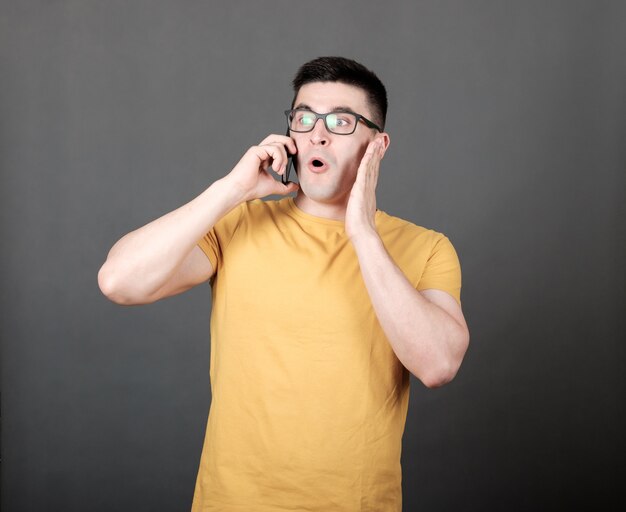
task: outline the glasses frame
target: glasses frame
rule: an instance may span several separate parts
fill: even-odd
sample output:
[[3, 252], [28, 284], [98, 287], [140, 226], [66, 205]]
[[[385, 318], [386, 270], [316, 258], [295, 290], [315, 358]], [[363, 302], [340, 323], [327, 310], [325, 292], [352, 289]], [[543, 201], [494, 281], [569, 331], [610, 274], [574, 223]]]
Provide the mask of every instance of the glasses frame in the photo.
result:
[[[318, 119], [322, 119], [325, 127], [328, 132], [337, 135], [351, 135], [355, 132], [359, 121], [363, 121], [365, 125], [382, 133], [382, 129], [377, 125], [362, 115], [348, 110], [338, 110], [322, 114], [316, 112], [308, 108], [296, 108], [285, 110], [284, 112], [287, 119], [288, 130], [297, 133], [307, 133], [313, 131], [313, 130], [317, 123]], [[356, 121], [353, 130], [348, 133], [338, 133], [330, 129], [327, 122], [327, 116], [337, 114], [340, 113], [348, 113], [356, 117]], [[316, 116], [315, 122], [312, 124], [310, 129], [306, 130], [295, 130], [291, 128], [289, 119], [292, 114], [299, 111], [303, 111], [310, 112]]]

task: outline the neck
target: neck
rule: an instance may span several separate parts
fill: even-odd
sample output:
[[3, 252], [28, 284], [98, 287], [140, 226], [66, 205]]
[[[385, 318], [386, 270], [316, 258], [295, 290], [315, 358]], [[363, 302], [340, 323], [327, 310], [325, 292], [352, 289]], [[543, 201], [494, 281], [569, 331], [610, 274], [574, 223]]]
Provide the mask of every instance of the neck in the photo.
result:
[[308, 214], [318, 217], [334, 220], [344, 221], [349, 195], [341, 200], [330, 203], [318, 202], [308, 198], [300, 189], [294, 199], [294, 202], [299, 209]]

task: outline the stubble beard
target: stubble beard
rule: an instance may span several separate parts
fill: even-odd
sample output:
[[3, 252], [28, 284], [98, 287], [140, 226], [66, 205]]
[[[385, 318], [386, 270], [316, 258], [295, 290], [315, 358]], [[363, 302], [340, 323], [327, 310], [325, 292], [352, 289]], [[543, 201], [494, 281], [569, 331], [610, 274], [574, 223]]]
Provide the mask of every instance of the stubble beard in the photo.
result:
[[[310, 200], [321, 203], [330, 203], [335, 202], [344, 196], [349, 195], [350, 190], [342, 191], [342, 183], [339, 176], [325, 176], [322, 178], [332, 178], [330, 179], [325, 179], [323, 183], [314, 183], [318, 179], [314, 176], [308, 176], [303, 179], [299, 177], [301, 191]], [[336, 169], [330, 169], [326, 172], [336, 172]]]

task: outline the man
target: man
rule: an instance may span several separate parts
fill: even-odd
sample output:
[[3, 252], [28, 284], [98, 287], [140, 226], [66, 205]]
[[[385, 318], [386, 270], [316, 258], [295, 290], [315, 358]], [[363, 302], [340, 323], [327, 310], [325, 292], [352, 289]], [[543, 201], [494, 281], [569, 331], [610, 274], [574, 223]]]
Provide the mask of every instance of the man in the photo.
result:
[[[210, 366], [212, 401], [192, 510], [249, 511], [315, 510], [324, 511], [401, 511], [401, 441], [408, 406], [409, 370], [428, 387], [440, 386], [455, 377], [470, 340], [460, 305], [460, 268], [455, 251], [446, 236], [377, 211], [375, 192], [380, 163], [391, 141], [384, 128], [387, 105], [385, 88], [375, 74], [353, 60], [326, 56], [303, 65], [294, 79], [295, 98], [287, 115], [289, 135], [271, 135], [247, 151], [232, 171], [184, 206], [123, 237], [111, 250], [99, 274], [100, 289], [112, 300], [121, 304], [150, 303], [211, 279], [213, 294]], [[284, 177], [290, 154], [296, 163], [299, 184], [283, 184], [272, 177], [269, 168]], [[259, 197], [297, 192], [294, 198], [262, 202]]]

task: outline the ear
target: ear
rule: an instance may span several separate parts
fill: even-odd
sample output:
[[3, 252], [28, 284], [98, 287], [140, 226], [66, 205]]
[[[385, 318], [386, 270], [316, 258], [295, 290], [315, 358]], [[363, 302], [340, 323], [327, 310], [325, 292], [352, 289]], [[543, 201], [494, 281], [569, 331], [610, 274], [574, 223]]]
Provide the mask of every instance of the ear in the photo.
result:
[[383, 144], [383, 158], [390, 144], [390, 138], [388, 133], [384, 132], [377, 134], [376, 138], [381, 140]]

